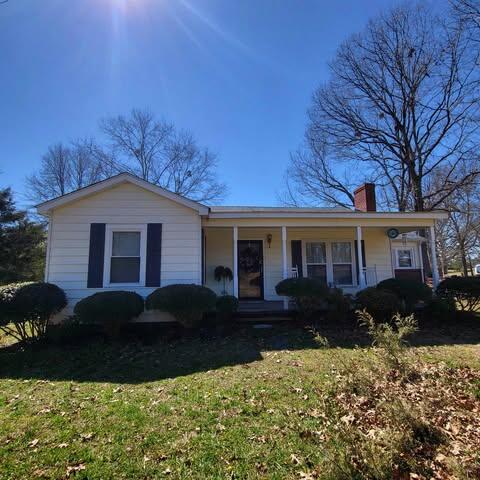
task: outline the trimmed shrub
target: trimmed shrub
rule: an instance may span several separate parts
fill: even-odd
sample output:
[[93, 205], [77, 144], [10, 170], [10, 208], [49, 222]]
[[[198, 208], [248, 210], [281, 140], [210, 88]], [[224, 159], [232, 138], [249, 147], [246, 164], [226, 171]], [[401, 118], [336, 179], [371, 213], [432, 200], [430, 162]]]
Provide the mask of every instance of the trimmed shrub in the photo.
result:
[[446, 298], [434, 297], [426, 304], [421, 313], [421, 318], [425, 320], [432, 320], [436, 322], [444, 322], [455, 319], [456, 309], [456, 302], [451, 298]]
[[399, 298], [392, 292], [385, 290], [378, 289], [374, 287], [369, 287], [357, 293], [356, 300], [360, 308], [365, 310], [378, 322], [384, 322], [390, 319], [393, 315], [401, 310], [401, 304]]
[[206, 287], [194, 284], [175, 284], [156, 289], [147, 297], [146, 304], [148, 310], [155, 309], [171, 313], [179, 323], [186, 328], [193, 328], [199, 325], [207, 312], [211, 312], [215, 310], [216, 300], [216, 294], [210, 289]]
[[290, 278], [283, 280], [276, 285], [276, 293], [282, 296], [286, 296], [290, 298], [295, 302], [300, 315], [307, 319], [311, 317], [314, 313], [327, 306], [327, 301], [329, 294], [329, 288], [323, 283], [317, 280], [305, 277], [299, 278]]
[[330, 322], [344, 321], [347, 317], [349, 313], [352, 309], [351, 297], [343, 294], [343, 291], [339, 288], [330, 288], [326, 301], [327, 300], [328, 309], [326, 317]]
[[464, 277], [457, 276], [444, 279], [437, 288], [436, 292], [439, 297], [444, 299], [448, 299], [455, 302], [460, 310], [468, 312], [474, 312], [478, 310], [480, 306], [480, 277]]
[[66, 297], [64, 291], [56, 285], [42, 282], [27, 282], [6, 285], [0, 288], [0, 329], [20, 341], [25, 341], [33, 339], [37, 339], [44, 336], [46, 332], [48, 324], [51, 318], [65, 307], [67, 303]]
[[229, 321], [232, 319], [233, 315], [238, 309], [239, 303], [238, 299], [235, 296], [225, 295], [217, 298], [216, 303], [216, 308], [217, 318], [221, 321]]
[[81, 323], [88, 324], [97, 324], [102, 325], [104, 330], [108, 337], [115, 339], [119, 337], [122, 327], [129, 322], [140, 315], [144, 309], [144, 302], [142, 297], [138, 294], [134, 292], [124, 291], [107, 291], [96, 293], [79, 301], [75, 306], [74, 311]]
[[431, 300], [432, 296], [432, 289], [427, 285], [421, 282], [401, 279], [389, 278], [391, 279], [384, 280], [378, 283], [377, 289], [392, 292], [404, 303], [405, 307], [408, 311], [413, 311], [419, 302], [427, 302]]
[[60, 345], [78, 345], [92, 339], [98, 331], [95, 327], [92, 330], [92, 325], [88, 325], [82, 324], [77, 316], [72, 315], [64, 319], [61, 323], [49, 326], [45, 338], [47, 342]]

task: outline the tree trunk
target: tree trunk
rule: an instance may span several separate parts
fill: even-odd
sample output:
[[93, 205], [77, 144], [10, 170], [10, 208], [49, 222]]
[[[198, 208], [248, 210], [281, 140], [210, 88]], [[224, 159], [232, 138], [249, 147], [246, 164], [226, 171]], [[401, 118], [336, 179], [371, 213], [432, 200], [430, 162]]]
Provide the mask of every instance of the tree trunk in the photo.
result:
[[462, 264], [463, 274], [466, 278], [468, 275], [468, 264], [466, 255], [465, 246], [461, 243], [460, 242], [459, 247], [460, 255]]

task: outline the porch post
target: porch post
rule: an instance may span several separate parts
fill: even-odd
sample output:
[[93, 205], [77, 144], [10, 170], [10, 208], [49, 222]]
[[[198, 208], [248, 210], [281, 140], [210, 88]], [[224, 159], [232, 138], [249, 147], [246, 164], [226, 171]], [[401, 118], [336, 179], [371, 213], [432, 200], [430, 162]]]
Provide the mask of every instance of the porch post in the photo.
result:
[[435, 290], [439, 283], [439, 275], [437, 262], [436, 249], [435, 233], [434, 226], [430, 226], [430, 245], [431, 257], [432, 277], [433, 287]]
[[419, 261], [419, 265], [421, 270], [421, 274], [422, 282], [425, 283], [424, 263], [423, 260], [423, 241], [420, 241], [418, 247]]
[[[287, 258], [287, 230], [286, 226], [282, 226], [281, 228], [282, 234], [282, 275], [283, 279], [287, 279], [288, 277]], [[289, 301], [288, 297], [284, 297], [283, 302], [283, 306], [284, 310], [288, 310]]]
[[364, 289], [366, 286], [366, 282], [365, 273], [363, 269], [363, 264], [362, 241], [362, 230], [361, 226], [356, 227], [357, 248], [358, 268], [359, 270], [358, 275], [359, 281], [359, 285], [360, 289]]
[[239, 294], [238, 281], [238, 227], [234, 225], [233, 230], [233, 295], [238, 298]]

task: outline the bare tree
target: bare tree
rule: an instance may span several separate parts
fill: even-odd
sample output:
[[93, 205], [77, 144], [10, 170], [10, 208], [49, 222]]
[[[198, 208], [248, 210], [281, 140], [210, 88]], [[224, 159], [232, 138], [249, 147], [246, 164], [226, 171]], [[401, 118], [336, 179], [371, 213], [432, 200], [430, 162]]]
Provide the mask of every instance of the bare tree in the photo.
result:
[[480, 0], [450, 0], [451, 5], [454, 13], [460, 20], [466, 24], [467, 28], [471, 29], [473, 33], [473, 39], [480, 42]]
[[111, 173], [112, 161], [93, 140], [83, 139], [71, 142], [68, 146], [61, 143], [49, 147], [47, 153], [42, 157], [40, 169], [26, 178], [29, 199], [35, 202], [39, 202], [63, 195], [73, 190], [89, 185], [106, 177]]
[[331, 206], [352, 207], [354, 200], [353, 192], [355, 186], [351, 181], [347, 171], [340, 172], [334, 170], [334, 160], [329, 157], [326, 142], [318, 142], [307, 148], [303, 148], [291, 154], [290, 163], [285, 176], [285, 189], [279, 200], [284, 204], [292, 206], [308, 205], [313, 206], [320, 204]]
[[217, 160], [216, 155], [211, 152], [206, 148], [200, 148], [197, 144], [191, 133], [187, 132], [174, 133], [167, 149], [167, 155], [169, 160], [165, 180], [162, 184], [166, 188], [195, 200], [207, 203], [224, 198], [227, 188], [225, 184], [218, 181], [216, 174]]
[[[369, 22], [365, 31], [350, 38], [341, 46], [330, 65], [331, 80], [314, 93], [306, 136], [307, 162], [300, 163], [304, 176], [312, 175], [308, 185], [319, 185], [320, 199], [326, 200], [325, 189], [333, 202], [342, 205], [351, 200], [345, 192], [350, 190], [350, 184], [367, 179], [380, 185], [380, 199], [389, 208], [420, 211], [440, 207], [451, 194], [473, 181], [480, 173], [477, 154], [479, 143], [479, 96], [476, 55], [460, 25], [453, 28], [421, 5], [407, 5], [393, 10]], [[431, 189], [431, 178], [440, 166], [445, 172], [442, 181]], [[325, 144], [334, 162], [324, 163]], [[298, 172], [298, 155], [290, 165]], [[460, 174], [460, 167], [468, 163], [469, 167], [464, 174]], [[300, 182], [297, 189], [305, 188], [306, 182]], [[341, 175], [348, 171], [348, 183]]]
[[473, 274], [472, 271], [471, 259], [475, 257], [478, 253], [480, 237], [480, 193], [478, 187], [478, 183], [467, 187], [457, 192], [448, 199], [446, 207], [449, 212], [449, 217], [442, 226], [445, 230], [446, 243], [452, 257], [458, 259], [462, 266], [463, 275]]
[[177, 193], [198, 201], [209, 202], [223, 198], [226, 192], [226, 186], [217, 180], [216, 171], [217, 161], [216, 156], [207, 149], [203, 149], [199, 147], [191, 134], [187, 132], [179, 132], [171, 125], [163, 121], [157, 120], [151, 112], [144, 110], [133, 110], [128, 117], [122, 116], [101, 120], [101, 128], [109, 141], [117, 157], [116, 162], [117, 168], [133, 173], [144, 179]]
[[146, 110], [133, 109], [128, 117], [121, 115], [101, 120], [100, 126], [118, 157], [117, 162], [118, 166], [135, 174], [145, 180], [155, 183], [159, 182], [169, 166], [169, 160], [166, 153], [166, 148], [174, 128], [165, 122], [156, 120], [153, 114]]

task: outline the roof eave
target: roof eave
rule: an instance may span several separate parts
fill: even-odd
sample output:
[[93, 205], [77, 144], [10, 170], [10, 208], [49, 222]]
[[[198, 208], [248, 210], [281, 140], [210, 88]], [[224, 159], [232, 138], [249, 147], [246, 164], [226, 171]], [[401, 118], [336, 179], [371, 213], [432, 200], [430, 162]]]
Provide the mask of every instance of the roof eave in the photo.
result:
[[441, 211], [417, 212], [364, 212], [353, 211], [349, 212], [211, 212], [208, 218], [233, 219], [245, 218], [249, 219], [260, 218], [312, 218], [353, 218], [394, 219], [404, 218], [415, 219], [429, 219], [442, 220], [448, 218], [448, 213]]

